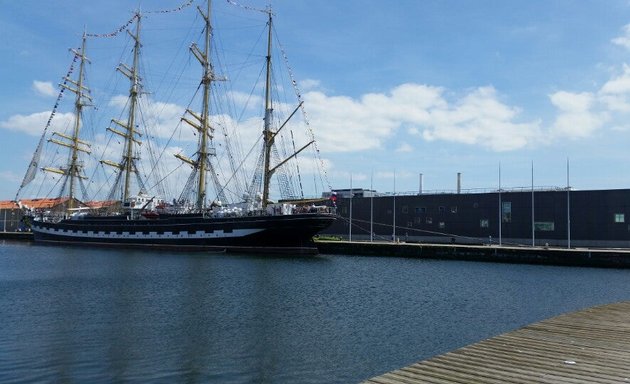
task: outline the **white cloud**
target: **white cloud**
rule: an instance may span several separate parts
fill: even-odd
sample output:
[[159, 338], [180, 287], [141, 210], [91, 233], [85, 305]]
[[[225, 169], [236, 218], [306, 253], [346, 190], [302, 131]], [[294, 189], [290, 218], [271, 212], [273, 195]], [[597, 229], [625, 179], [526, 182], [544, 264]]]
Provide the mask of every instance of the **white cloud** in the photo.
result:
[[[176, 129], [180, 123], [181, 118], [184, 114], [185, 108], [181, 106], [171, 103], [157, 102], [150, 100], [146, 100], [143, 111], [145, 120], [149, 126], [148, 128], [153, 135], [164, 138], [169, 138]], [[193, 139], [193, 136], [186, 135], [180, 139], [189, 140]], [[192, 132], [192, 127], [188, 130], [182, 130], [186, 132]]]
[[630, 125], [614, 125], [616, 126], [612, 126], [609, 128], [613, 131], [620, 132], [630, 132]]
[[604, 84], [599, 92], [606, 94], [615, 94], [626, 93], [630, 92], [630, 68], [627, 64], [623, 64], [623, 73], [618, 76], [613, 78]]
[[630, 112], [630, 103], [628, 99], [628, 95], [618, 94], [598, 94], [598, 100], [604, 104], [606, 109], [612, 112]]
[[309, 113], [311, 117], [311, 125], [316, 129], [317, 139], [324, 152], [348, 152], [371, 149], [380, 146], [381, 140], [388, 136], [395, 127], [395, 123], [382, 118], [378, 112], [367, 107], [364, 103], [345, 96], [334, 96], [330, 97], [320, 92], [309, 92], [303, 96], [307, 100]]
[[317, 130], [317, 137], [325, 152], [351, 152], [378, 148], [399, 129], [404, 128], [408, 133], [420, 136], [426, 140], [442, 140], [482, 146], [495, 151], [504, 151], [517, 149], [541, 139], [539, 122], [520, 123], [516, 121], [521, 110], [501, 103], [493, 87], [483, 87], [474, 90], [452, 104], [444, 97], [445, 89], [438, 87], [409, 83], [394, 88], [388, 94], [382, 93], [366, 94], [358, 100], [343, 96], [328, 96], [321, 92], [310, 92], [305, 95], [312, 124]]
[[40, 95], [50, 97], [54, 97], [57, 93], [54, 87], [53, 86], [52, 82], [44, 82], [35, 80], [34, 82], [33, 80], [33, 90]]
[[263, 98], [257, 95], [245, 93], [243, 92], [231, 91], [228, 96], [234, 104], [238, 106], [238, 108], [245, 108], [258, 110], [260, 105], [263, 105]]
[[[630, 66], [624, 65], [621, 73], [613, 76], [595, 92], [572, 92], [562, 90], [549, 95], [551, 104], [556, 108], [556, 113], [544, 127], [541, 120], [522, 121], [520, 108], [504, 103], [495, 89], [491, 86], [475, 88], [458, 98], [453, 98], [445, 88], [410, 83], [400, 85], [387, 92], [366, 94], [358, 98], [343, 96], [329, 96], [323, 91], [313, 91], [305, 94], [312, 125], [317, 131], [317, 137], [324, 152], [348, 152], [372, 150], [379, 148], [403, 128], [408, 134], [430, 141], [439, 140], [486, 148], [497, 152], [515, 150], [555, 140], [588, 138], [610, 123], [612, 130], [624, 129], [627, 118], [624, 114], [630, 113]], [[630, 49], [630, 23], [623, 27], [623, 35], [614, 39], [613, 43]], [[408, 143], [397, 147], [396, 152], [410, 151], [412, 146]]]
[[[141, 124], [139, 122], [140, 131], [156, 138], [174, 140], [178, 142], [198, 142], [198, 131], [180, 118], [184, 116], [192, 122], [196, 122], [195, 118], [185, 112], [186, 108], [178, 104], [156, 101], [147, 97], [140, 97], [138, 103], [139, 107]], [[234, 134], [234, 128], [237, 124], [233, 118], [225, 114], [215, 114], [210, 117], [210, 124], [215, 130], [214, 137], [220, 137], [226, 132]], [[239, 130], [243, 132], [246, 139], [251, 139], [250, 133], [255, 132], [254, 136], [258, 136], [262, 126], [262, 120], [260, 116], [240, 122]], [[124, 95], [118, 95], [111, 98], [108, 105], [122, 110], [128, 107], [128, 97]], [[248, 96], [242, 93], [234, 92], [231, 94], [239, 105], [244, 106]], [[193, 110], [197, 115], [200, 111]], [[260, 99], [254, 95], [254, 100]], [[122, 119], [126, 122], [126, 116]], [[253, 100], [249, 100], [250, 105]]]
[[401, 143], [399, 147], [396, 150], [396, 152], [403, 153], [408, 153], [413, 151], [413, 148], [410, 144], [406, 143]]
[[389, 179], [393, 180], [398, 179], [402, 179], [415, 176], [417, 174], [406, 171], [397, 171], [391, 170], [393, 171], [379, 171], [375, 173], [374, 173], [373, 177], [377, 179]]
[[551, 132], [554, 137], [579, 138], [584, 138], [590, 136], [593, 132], [602, 127], [604, 123], [608, 120], [608, 115], [604, 112], [597, 112], [593, 110], [596, 102], [595, 94], [585, 92], [581, 93], [574, 93], [563, 91], [559, 91], [549, 96], [552, 104], [558, 108], [558, 114], [551, 128]]
[[300, 87], [302, 91], [308, 91], [312, 90], [319, 89], [321, 84], [319, 80], [310, 79], [306, 79], [299, 82], [299, 87]]
[[[0, 122], [0, 128], [25, 133], [34, 136], [39, 136], [42, 134], [46, 124], [51, 114], [50, 110], [43, 112], [39, 112], [28, 115], [23, 115], [19, 114], [11, 116], [8, 120]], [[74, 115], [71, 113], [57, 113], [51, 123], [51, 129], [62, 132], [74, 122]]]
[[[147, 97], [140, 97], [138, 100], [140, 121], [143, 123], [138, 123], [141, 132], [145, 133], [146, 130], [152, 137], [165, 138], [167, 139], [172, 137], [176, 140], [183, 141], [196, 141], [195, 131], [192, 127], [179, 130], [176, 128], [182, 123], [180, 118], [184, 115], [185, 107], [176, 104], [160, 102]], [[109, 106], [123, 110], [129, 106], [129, 98], [125, 95], [116, 95], [111, 98], [108, 103]], [[122, 121], [127, 121], [125, 116]]]
[[615, 37], [617, 38], [612, 39], [612, 42], [617, 45], [619, 45], [627, 49], [630, 49], [630, 24], [626, 24], [623, 28], [623, 32], [624, 32], [623, 36]]
[[604, 103], [607, 109], [611, 111], [624, 112], [630, 112], [630, 102], [629, 98], [630, 94], [630, 68], [628, 65], [624, 64], [622, 73], [619, 75], [612, 78], [603, 85], [597, 95], [599, 100]]
[[8, 170], [10, 171], [0, 171], [0, 180], [1, 180], [14, 185], [18, 184], [21, 180], [19, 176], [12, 171]]
[[389, 94], [379, 93], [366, 94], [358, 100], [344, 96], [328, 96], [321, 92], [310, 92], [304, 95], [311, 120], [312, 126], [316, 128], [318, 141], [325, 152], [351, 152], [379, 148], [385, 140], [393, 135], [395, 131], [405, 124], [410, 123], [415, 124], [428, 122], [430, 116], [427, 109], [442, 106], [444, 102], [440, 96], [442, 90], [438, 88], [415, 84], [404, 84], [393, 89]]
[[541, 139], [540, 122], [519, 123], [515, 121], [521, 110], [506, 105], [499, 101], [494, 87], [482, 87], [474, 90], [464, 97], [453, 107], [439, 109], [434, 112], [429, 128], [423, 131], [423, 137], [427, 140], [434, 140], [438, 139], [485, 147], [498, 152], [503, 151], [516, 150]]
[[[623, 131], [627, 125], [627, 115], [630, 111], [630, 66], [624, 63], [620, 73], [614, 75], [595, 92], [583, 92], [579, 93], [564, 91], [560, 91], [550, 95], [550, 101], [557, 109], [557, 115], [550, 129], [551, 138], [584, 138], [592, 136], [595, 132], [608, 125], [610, 130]], [[630, 44], [630, 23], [624, 27], [628, 41], [621, 38], [613, 40], [616, 44]]]
[[128, 103], [129, 97], [125, 95], [116, 95], [112, 97], [108, 103], [109, 106], [117, 108], [122, 109], [126, 107]]
[[594, 102], [594, 95], [586, 92], [580, 93], [573, 93], [564, 91], [560, 91], [550, 95], [551, 103], [564, 112], [581, 112], [588, 111], [592, 106]]

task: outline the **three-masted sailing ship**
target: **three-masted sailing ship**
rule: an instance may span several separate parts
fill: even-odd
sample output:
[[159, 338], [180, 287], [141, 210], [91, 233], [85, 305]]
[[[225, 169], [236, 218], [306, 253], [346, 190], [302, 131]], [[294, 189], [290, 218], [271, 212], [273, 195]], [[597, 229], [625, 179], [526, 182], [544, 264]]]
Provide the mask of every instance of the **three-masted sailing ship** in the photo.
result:
[[[200, 114], [188, 108], [181, 120], [195, 131], [197, 138], [197, 148], [191, 159], [180, 153], [174, 155], [192, 169], [185, 188], [194, 189], [193, 198], [185, 198], [187, 191], [171, 203], [161, 197], [147, 193], [139, 171], [137, 149], [142, 143], [142, 134], [138, 130], [136, 106], [142, 92], [142, 79], [138, 71], [139, 64], [141, 13], [135, 13], [135, 33], [128, 32], [133, 41], [133, 62], [129, 65], [122, 64], [117, 68], [130, 82], [127, 121], [112, 119], [112, 125], [107, 130], [123, 143], [120, 161], [100, 160], [100, 164], [112, 167], [116, 175], [107, 201], [116, 201], [115, 209], [103, 210], [98, 214], [87, 206], [78, 206], [77, 191], [86, 179], [80, 155], [92, 152], [90, 144], [81, 138], [83, 108], [93, 102], [84, 79], [84, 69], [86, 62], [86, 36], [84, 32], [81, 48], [74, 50], [74, 62], [78, 62], [79, 68], [76, 78], [64, 77], [62, 88], [75, 94], [74, 127], [70, 134], [55, 133], [49, 141], [69, 151], [66, 166], [40, 168], [62, 176], [62, 193], [67, 196], [65, 210], [59, 218], [42, 212], [32, 214], [31, 228], [36, 242], [127, 246], [228, 251], [260, 251], [306, 253], [316, 252], [312, 237], [335, 220], [334, 208], [321, 201], [312, 200], [306, 204], [299, 200], [273, 202], [270, 197], [271, 178], [305, 149], [313, 145], [312, 140], [282, 159], [278, 155], [275, 142], [280, 131], [302, 106], [301, 102], [286, 121], [277, 127], [271, 126], [274, 109], [271, 92], [272, 40], [272, 13], [270, 9], [263, 10], [267, 15], [267, 33], [262, 150], [257, 162], [259, 169], [253, 171], [250, 184], [239, 202], [225, 205], [224, 186], [218, 181], [214, 161], [217, 153], [212, 145], [215, 133], [211, 121], [211, 88], [214, 82], [224, 80], [215, 73], [211, 57], [213, 29], [211, 14], [211, 2], [207, 1], [206, 9], [198, 7], [203, 23], [203, 46], [191, 45], [189, 49], [202, 66]], [[39, 158], [34, 156], [24, 181], [30, 181], [39, 165]], [[209, 199], [208, 182], [216, 185], [215, 199]], [[131, 191], [134, 187], [139, 191], [135, 194]]]

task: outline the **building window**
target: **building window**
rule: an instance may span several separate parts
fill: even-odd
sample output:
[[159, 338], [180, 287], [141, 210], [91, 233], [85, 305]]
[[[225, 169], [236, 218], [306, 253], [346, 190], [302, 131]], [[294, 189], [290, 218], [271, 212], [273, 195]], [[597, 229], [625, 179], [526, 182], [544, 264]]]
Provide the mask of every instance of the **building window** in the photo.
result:
[[426, 207], [416, 207], [415, 210], [416, 213], [426, 213]]
[[415, 221], [417, 224], [421, 224], [423, 221], [423, 219], [419, 217], [417, 217], [416, 219], [415, 217]]
[[427, 217], [426, 219], [426, 223], [428, 224], [432, 224], [432, 219], [431, 217]]
[[407, 227], [413, 227], [413, 222], [412, 221], [408, 221], [407, 223]]
[[440, 229], [444, 229], [445, 227], [445, 222], [439, 222], [439, 227]]
[[457, 213], [458, 209], [457, 206], [451, 206], [450, 209], [451, 213]]
[[443, 206], [439, 206], [439, 213], [444, 213], [446, 210], [447, 209]]
[[534, 225], [535, 231], [554, 231], [555, 227], [555, 223], [553, 222], [535, 222]]
[[511, 202], [507, 201], [506, 202], [502, 202], [502, 222], [506, 223], [510, 223], [511, 221], [511, 212], [512, 214], [511, 207]]
[[488, 228], [489, 226], [489, 220], [487, 219], [481, 219], [480, 222], [480, 227], [483, 228]]
[[617, 223], [624, 223], [625, 221], [625, 214], [621, 213], [616, 213], [614, 216], [614, 222]]
[[404, 205], [406, 206], [402, 206], [402, 212], [403, 214], [407, 214], [408, 212], [408, 206]]

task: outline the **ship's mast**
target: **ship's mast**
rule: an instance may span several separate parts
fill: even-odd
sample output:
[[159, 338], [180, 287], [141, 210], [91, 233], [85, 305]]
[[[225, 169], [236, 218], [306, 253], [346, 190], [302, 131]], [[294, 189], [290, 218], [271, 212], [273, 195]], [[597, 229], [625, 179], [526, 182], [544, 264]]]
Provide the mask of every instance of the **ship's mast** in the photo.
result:
[[125, 166], [125, 179], [123, 201], [125, 201], [129, 198], [130, 190], [130, 176], [135, 170], [135, 160], [133, 156], [134, 141], [136, 108], [139, 91], [138, 62], [139, 58], [140, 40], [139, 40], [141, 24], [141, 17], [139, 13], [137, 15], [137, 24], [136, 33], [133, 37], [135, 42], [133, 51], [134, 55], [133, 60], [133, 65], [130, 73], [125, 73], [126, 66], [117, 67], [121, 72], [129, 77], [131, 82], [130, 95], [130, 104], [127, 127], [128, 129], [128, 134], [125, 138], [126, 151], [123, 159]]
[[209, 58], [210, 56], [210, 47], [212, 30], [211, 19], [211, 1], [207, 0], [207, 12], [205, 15], [199, 10], [205, 20], [205, 36], [203, 56], [204, 61], [201, 61], [204, 71], [202, 80], [203, 88], [203, 94], [200, 137], [198, 153], [198, 186], [196, 206], [197, 210], [202, 210], [205, 204], [206, 191], [207, 185], [206, 176], [208, 160], [208, 139], [213, 130], [209, 126], [209, 108], [210, 88], [213, 77], [213, 73]]
[[266, 68], [265, 101], [265, 109], [263, 139], [264, 143], [263, 156], [263, 199], [262, 204], [263, 208], [267, 207], [269, 199], [271, 178], [277, 170], [290, 160], [294, 158], [301, 152], [312, 144], [314, 140], [311, 141], [280, 162], [272, 166], [271, 163], [271, 156], [273, 148], [275, 144], [275, 138], [299, 109], [302, 105], [302, 102], [298, 105], [284, 122], [279, 127], [276, 131], [272, 131], [272, 121], [273, 107], [271, 95], [271, 85], [272, 61], [271, 57], [272, 43], [272, 19], [273, 13], [270, 8], [265, 11], [268, 15], [268, 40], [267, 45]]
[[75, 114], [73, 130], [70, 136], [57, 132], [53, 132], [53, 136], [59, 137], [49, 139], [50, 142], [70, 149], [70, 153], [67, 165], [65, 169], [47, 167], [43, 170], [63, 175], [65, 180], [62, 186], [62, 194], [66, 187], [68, 188], [68, 208], [74, 208], [74, 200], [76, 197], [76, 185], [80, 180], [85, 178], [82, 174], [82, 165], [79, 160], [79, 152], [90, 153], [89, 144], [79, 139], [79, 135], [81, 126], [83, 107], [88, 105], [85, 100], [92, 101], [88, 94], [89, 90], [84, 84], [85, 70], [85, 62], [89, 61], [85, 55], [86, 43], [86, 34], [84, 33], [82, 39], [81, 50], [71, 50], [80, 61], [78, 77], [76, 81], [66, 77], [61, 85], [64, 88], [75, 93]]
[[268, 18], [268, 40], [267, 45], [266, 68], [265, 101], [264, 132], [263, 130], [264, 150], [263, 187], [262, 207], [266, 208], [269, 197], [270, 182], [272, 174], [270, 170], [271, 166], [271, 152], [274, 142], [275, 134], [271, 130], [271, 123], [273, 108], [271, 96], [270, 92], [271, 88], [271, 68], [272, 30], [272, 14], [271, 9], [267, 10]]
[[[141, 135], [136, 129], [136, 111], [141, 87], [140, 78], [138, 73], [139, 61], [139, 54], [141, 46], [140, 39], [141, 19], [141, 15], [138, 11], [135, 16], [137, 21], [135, 35], [127, 31], [134, 41], [133, 56], [133, 61], [131, 69], [126, 65], [121, 63], [116, 69], [130, 80], [131, 86], [129, 92], [129, 106], [127, 123], [114, 119], [110, 121], [125, 131], [121, 131], [110, 127], [107, 130], [124, 138], [124, 145], [122, 157], [122, 161], [117, 163], [102, 159], [101, 163], [116, 167], [124, 176], [124, 180], [121, 199], [124, 202], [130, 198], [131, 192], [131, 176], [135, 174], [138, 180], [141, 192], [144, 188], [136, 165], [138, 158], [134, 156], [134, 146], [142, 143], [135, 137]], [[111, 194], [112, 196], [119, 185], [120, 177], [115, 184]]]
[[75, 101], [75, 119], [72, 137], [71, 159], [69, 169], [69, 199], [69, 207], [74, 208], [73, 203], [75, 195], [76, 180], [80, 177], [80, 166], [78, 162], [79, 147], [79, 135], [81, 124], [81, 119], [83, 106], [82, 93], [85, 65], [85, 52], [86, 40], [85, 33], [82, 41], [80, 70], [77, 85], [77, 89]]
[[196, 160], [190, 159], [180, 154], [174, 156], [191, 165], [197, 174], [196, 179], [197, 188], [195, 205], [196, 211], [203, 211], [207, 195], [207, 173], [211, 176], [214, 185], [217, 192], [217, 196], [221, 201], [226, 199], [213, 165], [209, 158], [216, 155], [216, 149], [211, 146], [214, 135], [214, 129], [210, 123], [210, 95], [212, 82], [226, 80], [216, 76], [210, 59], [211, 51], [211, 42], [213, 31], [211, 21], [211, 1], [208, 0], [206, 13], [199, 6], [198, 9], [205, 22], [204, 50], [199, 48], [194, 42], [189, 49], [202, 65], [203, 73], [201, 82], [203, 95], [201, 115], [188, 109], [182, 120], [198, 131], [199, 137]]

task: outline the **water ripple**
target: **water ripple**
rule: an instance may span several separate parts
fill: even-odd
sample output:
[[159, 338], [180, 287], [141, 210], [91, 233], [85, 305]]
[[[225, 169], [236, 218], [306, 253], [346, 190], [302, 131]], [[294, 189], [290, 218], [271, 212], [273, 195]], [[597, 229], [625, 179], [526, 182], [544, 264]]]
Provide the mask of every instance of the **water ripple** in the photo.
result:
[[566, 311], [630, 298], [629, 271], [402, 259], [323, 256], [312, 258], [278, 258], [255, 255], [212, 255], [31, 246], [7, 242], [0, 244], [0, 383], [64, 382], [127, 383], [335, 383], [358, 382], [363, 379]]

